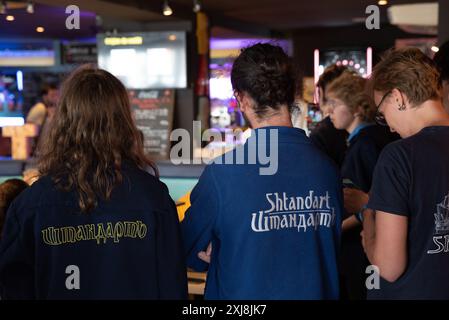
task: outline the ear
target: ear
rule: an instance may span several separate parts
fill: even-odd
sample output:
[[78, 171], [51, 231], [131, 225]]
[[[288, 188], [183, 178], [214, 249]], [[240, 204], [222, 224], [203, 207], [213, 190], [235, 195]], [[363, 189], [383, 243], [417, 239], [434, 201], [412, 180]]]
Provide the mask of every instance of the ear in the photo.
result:
[[324, 104], [325, 98], [324, 92], [322, 88], [323, 87], [318, 87], [319, 104], [321, 106], [325, 105]]
[[240, 109], [242, 113], [246, 113], [249, 111], [250, 105], [250, 99], [249, 97], [246, 93], [242, 92], [238, 94], [237, 99], [239, 103]]
[[242, 107], [241, 109], [242, 103], [242, 93], [234, 92], [234, 97], [235, 97], [237, 101], [237, 105], [240, 111], [242, 111]]
[[408, 108], [406, 107], [409, 106], [409, 102], [408, 98], [405, 93], [395, 88], [392, 91], [393, 104], [396, 105], [398, 110], [401, 111], [402, 111]]
[[359, 106], [357, 109], [358, 110], [354, 113], [354, 117], [359, 117], [363, 119], [365, 115], [365, 112], [363, 108]]

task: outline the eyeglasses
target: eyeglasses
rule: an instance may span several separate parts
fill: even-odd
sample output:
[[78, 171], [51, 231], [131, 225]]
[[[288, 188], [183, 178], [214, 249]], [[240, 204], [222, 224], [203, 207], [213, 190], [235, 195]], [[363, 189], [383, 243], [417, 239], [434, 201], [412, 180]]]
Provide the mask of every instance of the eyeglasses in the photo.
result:
[[328, 106], [333, 110], [339, 106], [344, 104], [343, 102], [338, 100], [332, 99], [328, 99], [324, 104]]
[[376, 121], [379, 125], [386, 126], [388, 125], [384, 115], [379, 111], [380, 108], [386, 97], [392, 93], [392, 90], [391, 90], [386, 93], [385, 93], [380, 101], [380, 102], [376, 107], [375, 121]]

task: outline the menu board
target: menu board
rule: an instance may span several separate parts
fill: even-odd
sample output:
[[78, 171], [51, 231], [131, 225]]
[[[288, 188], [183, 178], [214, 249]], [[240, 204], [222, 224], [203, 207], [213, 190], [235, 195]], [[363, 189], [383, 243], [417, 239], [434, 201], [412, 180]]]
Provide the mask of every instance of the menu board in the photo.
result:
[[137, 128], [142, 132], [144, 140], [144, 149], [145, 153], [154, 159], [168, 159], [170, 151], [170, 134], [172, 130], [173, 115], [174, 109], [174, 99], [175, 91], [172, 89], [156, 90], [128, 90], [133, 114]]
[[76, 64], [93, 63], [97, 63], [97, 48], [96, 43], [71, 43], [63, 45], [63, 64]]

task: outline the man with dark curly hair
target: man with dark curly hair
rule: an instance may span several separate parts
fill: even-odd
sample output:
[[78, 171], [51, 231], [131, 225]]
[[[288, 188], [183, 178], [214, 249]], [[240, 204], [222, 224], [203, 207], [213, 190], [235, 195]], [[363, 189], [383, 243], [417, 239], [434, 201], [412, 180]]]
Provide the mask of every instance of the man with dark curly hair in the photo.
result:
[[[267, 44], [257, 44], [243, 50], [234, 63], [231, 75], [231, 81], [240, 109], [254, 130], [244, 146], [238, 147], [207, 166], [191, 195], [191, 205], [182, 224], [184, 244], [189, 266], [197, 270], [206, 270], [209, 262], [205, 299], [337, 299], [339, 295], [337, 257], [339, 244], [342, 206], [342, 188], [336, 165], [309, 140], [303, 130], [292, 127], [289, 111], [294, 102], [296, 77], [289, 58], [280, 47]], [[266, 165], [265, 157], [267, 149], [277, 155], [275, 170], [268, 172], [261, 171]], [[229, 159], [241, 160], [234, 164]]]

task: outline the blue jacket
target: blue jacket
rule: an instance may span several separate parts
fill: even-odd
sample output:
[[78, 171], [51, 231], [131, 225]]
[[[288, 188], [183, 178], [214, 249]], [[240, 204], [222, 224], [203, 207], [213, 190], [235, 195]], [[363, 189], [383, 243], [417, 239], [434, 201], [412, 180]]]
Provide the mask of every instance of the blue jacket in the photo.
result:
[[21, 194], [13, 203], [8, 213], [4, 231], [0, 244], [0, 285], [2, 299], [185, 299], [187, 295], [186, 267], [182, 254], [179, 226], [175, 205], [169, 195], [166, 186], [153, 176], [139, 169], [135, 165], [125, 164], [123, 168], [123, 183], [113, 190], [110, 201], [99, 200], [98, 208], [88, 213], [80, 213], [75, 192], [64, 192], [57, 189], [49, 177], [43, 177]]
[[[217, 159], [205, 169], [191, 195], [191, 205], [182, 224], [182, 229], [188, 266], [198, 270], [205, 270], [209, 266], [197, 258], [197, 253], [212, 243], [212, 255], [207, 278], [205, 298], [210, 299], [337, 299], [339, 295], [337, 260], [342, 209], [342, 191], [340, 178], [336, 167], [333, 162], [313, 145], [302, 130], [288, 127], [269, 127], [255, 130], [246, 144]], [[257, 161], [251, 163], [251, 151], [255, 147], [258, 153], [271, 156], [278, 151], [277, 161], [273, 157], [272, 163], [257, 155]], [[229, 164], [226, 159], [237, 159], [239, 154], [244, 154], [244, 164]], [[272, 166], [277, 169], [273, 175], [263, 175], [260, 169]], [[265, 133], [270, 137], [266, 142], [260, 135]], [[270, 135], [269, 131], [277, 133], [277, 138]]]

